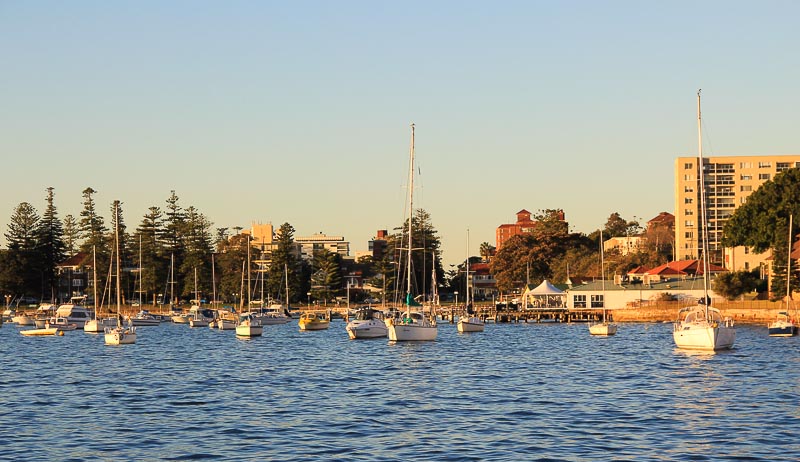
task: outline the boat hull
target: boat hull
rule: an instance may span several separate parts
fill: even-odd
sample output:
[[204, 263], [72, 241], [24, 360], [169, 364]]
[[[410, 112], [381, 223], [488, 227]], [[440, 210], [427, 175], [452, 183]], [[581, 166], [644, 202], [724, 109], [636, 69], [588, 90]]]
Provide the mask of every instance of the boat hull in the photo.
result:
[[436, 325], [404, 324], [392, 323], [388, 328], [388, 336], [390, 341], [435, 341], [439, 330]]
[[713, 351], [724, 350], [732, 348], [735, 340], [735, 329], [731, 327], [723, 325], [692, 325], [686, 326], [680, 325], [674, 330], [673, 335], [674, 341], [677, 347], [682, 349], [708, 351]]
[[610, 336], [615, 335], [617, 331], [617, 327], [615, 324], [601, 323], [589, 325], [589, 331], [591, 335], [602, 336]]
[[346, 330], [350, 339], [359, 339], [380, 338], [388, 336], [388, 328], [382, 320], [374, 320], [366, 322], [352, 321], [346, 326]]
[[21, 326], [26, 326], [35, 325], [35, 322], [33, 318], [29, 316], [25, 315], [20, 315], [12, 317], [12, 322], [13, 322]]
[[459, 319], [457, 326], [457, 331], [462, 333], [479, 332], [483, 332], [485, 327], [485, 323], [478, 319], [468, 318], [470, 319]]
[[85, 332], [94, 333], [98, 333], [105, 332], [105, 328], [112, 327], [117, 324], [115, 319], [101, 319], [99, 320], [90, 320], [85, 323], [83, 329]]
[[25, 336], [50, 336], [57, 335], [60, 329], [54, 328], [42, 328], [40, 329], [35, 329], [21, 330], [20, 333]]
[[240, 325], [236, 327], [236, 335], [242, 337], [252, 337], [261, 336], [263, 333], [263, 326], [257, 325]]
[[110, 328], [105, 331], [104, 340], [106, 345], [114, 345], [135, 344], [136, 340], [136, 335], [135, 328]]
[[776, 321], [768, 326], [768, 335], [775, 337], [789, 337], [797, 335], [797, 326], [790, 322], [786, 321]]

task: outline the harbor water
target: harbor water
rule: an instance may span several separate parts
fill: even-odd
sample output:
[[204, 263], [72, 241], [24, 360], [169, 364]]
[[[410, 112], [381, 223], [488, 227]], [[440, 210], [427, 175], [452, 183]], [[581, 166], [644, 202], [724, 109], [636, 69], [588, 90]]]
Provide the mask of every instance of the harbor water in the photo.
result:
[[168, 324], [139, 328], [136, 345], [104, 346], [103, 336], [74, 331], [60, 337], [24, 337], [12, 323], [0, 327], [0, 461], [151, 461], [212, 460], [235, 461], [429, 461], [433, 460], [496, 461], [800, 461], [800, 339], [767, 337], [766, 326], [738, 326], [735, 349], [715, 354], [691, 354], [674, 348], [670, 323], [624, 323], [615, 337], [590, 337], [586, 324], [488, 324], [484, 333], [458, 334], [454, 325], [441, 323], [437, 342], [393, 344], [387, 340], [349, 340], [342, 320], [334, 320], [327, 331], [300, 332], [296, 323], [265, 327], [263, 338], [237, 339], [233, 332]]

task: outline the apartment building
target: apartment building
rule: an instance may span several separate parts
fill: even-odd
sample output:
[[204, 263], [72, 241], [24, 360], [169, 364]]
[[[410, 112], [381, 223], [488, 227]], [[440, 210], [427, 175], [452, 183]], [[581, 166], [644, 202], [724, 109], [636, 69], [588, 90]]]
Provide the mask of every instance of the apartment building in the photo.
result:
[[[800, 155], [776, 155], [772, 156], [724, 156], [703, 158], [702, 176], [706, 200], [706, 215], [710, 260], [732, 271], [755, 269], [769, 257], [769, 253], [755, 254], [745, 247], [725, 248], [721, 245], [723, 227], [735, 210], [747, 200], [748, 196], [762, 184], [774, 178], [775, 175], [790, 168], [800, 167]], [[677, 260], [692, 259], [699, 258], [702, 220], [700, 197], [700, 171], [697, 157], [678, 157], [675, 162], [675, 248]]]
[[327, 250], [333, 253], [338, 253], [343, 256], [349, 256], [349, 242], [345, 240], [343, 236], [329, 236], [320, 232], [311, 236], [295, 237], [294, 241], [296, 245], [300, 246], [302, 259], [312, 259], [316, 251]]
[[[496, 228], [496, 249], [499, 250], [506, 241], [512, 237], [518, 235], [525, 233], [531, 233], [538, 224], [538, 220], [531, 220], [531, 212], [524, 209], [516, 213], [516, 223], [502, 224]], [[555, 210], [556, 218], [562, 222], [567, 226], [563, 210]]]

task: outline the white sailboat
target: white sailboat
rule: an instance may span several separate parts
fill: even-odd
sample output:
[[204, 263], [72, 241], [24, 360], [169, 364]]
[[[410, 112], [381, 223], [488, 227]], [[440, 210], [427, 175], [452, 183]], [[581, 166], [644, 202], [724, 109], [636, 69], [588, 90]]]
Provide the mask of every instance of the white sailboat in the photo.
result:
[[790, 275], [791, 277], [791, 259], [793, 235], [792, 228], [792, 215], [789, 216], [789, 231], [787, 260], [786, 299], [786, 310], [778, 312], [777, 319], [768, 325], [768, 335], [775, 337], [789, 337], [797, 335], [797, 328], [792, 319], [789, 312], [789, 306], [791, 298]]
[[121, 302], [120, 267], [119, 248], [119, 229], [118, 231], [119, 215], [118, 204], [115, 202], [115, 255], [116, 277], [116, 303], [117, 325], [114, 327], [106, 327], [104, 330], [104, 336], [105, 344], [110, 345], [135, 344], [136, 339], [136, 327], [132, 326], [124, 326], [120, 310]]
[[197, 286], [197, 269], [195, 266], [194, 271], [194, 285], [195, 301], [196, 305], [193, 305], [190, 309], [189, 323], [190, 327], [208, 327], [210, 323], [214, 318], [206, 315], [205, 310], [203, 310]]
[[604, 263], [603, 235], [601, 230], [600, 237], [601, 269], [601, 279], [603, 304], [602, 317], [601, 321], [589, 324], [589, 331], [591, 335], [604, 336], [611, 336], [616, 334], [617, 330], [617, 324], [609, 323], [606, 308], [605, 280]]
[[104, 332], [106, 327], [114, 327], [116, 324], [116, 320], [112, 318], [98, 318], [99, 309], [97, 301], [97, 286], [96, 263], [96, 250], [94, 245], [93, 247], [93, 298], [94, 302], [93, 311], [93, 319], [89, 320], [84, 324], [83, 329], [85, 332], [94, 333], [99, 333]]
[[457, 324], [457, 331], [461, 333], [483, 332], [485, 328], [485, 321], [478, 316], [474, 315], [473, 309], [470, 299], [470, 290], [471, 290], [469, 266], [469, 239], [467, 236], [467, 257], [465, 261], [465, 279], [466, 283], [465, 298], [465, 316], [459, 317]]
[[388, 336], [388, 328], [385, 323], [385, 317], [382, 311], [366, 306], [357, 310], [354, 317], [346, 325], [346, 330], [350, 339], [358, 339], [379, 338]]
[[[390, 341], [432, 341], [436, 339], [438, 331], [436, 320], [432, 313], [430, 317], [425, 315], [420, 304], [416, 302], [412, 294], [412, 264], [411, 260], [413, 244], [412, 233], [414, 170], [414, 157], [415, 151], [414, 124], [411, 124], [411, 141], [409, 167], [408, 200], [408, 240], [407, 245], [406, 279], [407, 287], [405, 301], [406, 309], [401, 318], [387, 318], [388, 336]], [[411, 311], [412, 307], [419, 307], [419, 311]]]
[[[263, 326], [258, 316], [251, 312], [241, 313], [235, 329], [236, 335], [240, 337], [255, 337], [263, 335]], [[250, 263], [249, 240], [248, 238], [247, 269], [248, 278], [247, 301], [249, 307], [250, 301]], [[244, 294], [244, 286], [245, 264], [243, 261], [241, 294]], [[244, 300], [244, 295], [242, 301], [240, 308], [243, 304]]]
[[701, 212], [701, 231], [704, 297], [697, 305], [685, 308], [679, 311], [677, 320], [674, 325], [673, 338], [677, 347], [682, 349], [712, 351], [731, 349], [735, 340], [735, 331], [733, 319], [723, 318], [719, 310], [711, 306], [711, 299], [708, 295], [709, 277], [709, 253], [708, 248], [705, 195], [704, 165], [702, 151], [702, 132], [700, 102], [700, 92], [698, 89], [697, 98], [698, 132], [698, 169]]

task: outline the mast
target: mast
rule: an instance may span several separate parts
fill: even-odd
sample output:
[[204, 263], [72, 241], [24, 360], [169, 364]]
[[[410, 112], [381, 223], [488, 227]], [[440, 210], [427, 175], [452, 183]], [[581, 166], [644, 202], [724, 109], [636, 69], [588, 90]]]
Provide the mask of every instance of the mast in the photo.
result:
[[115, 258], [116, 268], [116, 307], [117, 311], [118, 325], [122, 325], [119, 318], [120, 314], [121, 297], [120, 276], [120, 263], [119, 230], [119, 202], [115, 200], [115, 246], [116, 254]]
[[289, 290], [288, 269], [288, 263], [285, 263], [285, 283], [286, 283], [285, 287], [286, 305], [286, 309], [290, 308], [289, 307]]
[[140, 233], [139, 246], [139, 265], [138, 269], [139, 289], [139, 294], [138, 301], [141, 310], [142, 303], [143, 283], [143, 278], [142, 273], [143, 269], [142, 264], [142, 236]]
[[787, 287], [786, 304], [787, 316], [789, 309], [789, 302], [791, 295], [790, 283], [791, 265], [792, 241], [792, 220], [793, 216], [790, 213], [789, 222], [789, 237], [788, 242], [787, 265]]
[[603, 322], [606, 322], [606, 311], [605, 288], [605, 283], [604, 260], [604, 255], [603, 236], [602, 229], [600, 232], [600, 242], [601, 264], [601, 284], [603, 299]]
[[708, 310], [710, 302], [708, 298], [709, 273], [710, 267], [709, 263], [707, 229], [706, 203], [703, 156], [702, 141], [702, 132], [700, 94], [701, 94], [700, 88], [697, 93], [697, 110], [698, 142], [698, 172], [700, 195], [700, 203], [701, 209], [699, 226], [701, 222], [702, 224], [700, 228], [702, 244], [703, 282], [703, 303], [705, 307], [705, 314], [707, 319], [709, 312]]
[[215, 269], [215, 264], [214, 253], [211, 254], [212, 260], [212, 308], [214, 308], [216, 303], [216, 290]]
[[170, 275], [170, 308], [174, 302], [174, 283], [175, 285], [174, 278], [174, 253], [171, 254]]
[[98, 308], [97, 301], [97, 282], [96, 259], [96, 247], [97, 246], [93, 245], [93, 297], [94, 317], [97, 321]]
[[411, 290], [411, 272], [412, 266], [411, 262], [413, 241], [412, 236], [413, 201], [414, 165], [415, 143], [415, 126], [412, 122], [411, 127], [411, 138], [410, 151], [409, 170], [408, 193], [409, 216], [408, 221], [408, 237], [407, 260], [407, 284], [406, 307], [406, 313], [410, 318], [410, 304], [412, 299]]

